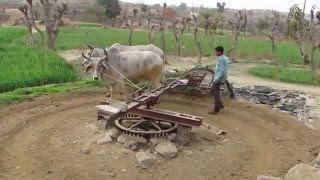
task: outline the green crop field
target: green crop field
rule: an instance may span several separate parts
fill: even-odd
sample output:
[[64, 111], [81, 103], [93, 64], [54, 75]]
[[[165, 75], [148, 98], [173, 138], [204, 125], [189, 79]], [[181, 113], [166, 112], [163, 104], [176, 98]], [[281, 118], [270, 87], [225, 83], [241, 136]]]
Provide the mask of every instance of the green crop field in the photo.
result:
[[55, 83], [60, 83], [74, 81], [78, 78], [72, 65], [68, 63], [62, 58], [54, 53], [43, 48], [37, 48], [27, 45], [25, 41], [27, 33], [25, 29], [19, 28], [0, 27], [0, 92], [4, 92], [11, 91], [18, 88], [38, 86]]
[[318, 80], [314, 80], [313, 77], [313, 73], [310, 69], [284, 67], [268, 65], [260, 65], [258, 66], [253, 68], [249, 70], [250, 73], [257, 76], [265, 78], [272, 79], [278, 81], [293, 83], [305, 84], [316, 85], [320, 85], [320, 81]]
[[[84, 37], [85, 33], [90, 30], [89, 37], [89, 42], [98, 47], [105, 47], [117, 42], [126, 45], [128, 44], [128, 30], [110, 29], [105, 29], [92, 24], [85, 24], [76, 29], [61, 28], [61, 30], [57, 44], [59, 50], [78, 49], [76, 48], [85, 49]], [[239, 58], [246, 60], [265, 60], [271, 47], [271, 42], [266, 39], [260, 39], [249, 37], [245, 37], [241, 36], [239, 39], [239, 43], [238, 48], [233, 56]], [[302, 62], [299, 50], [295, 43], [291, 41], [282, 41], [276, 43], [277, 47], [277, 50], [275, 54], [275, 59], [281, 62], [297, 64], [301, 64]], [[184, 43], [189, 55], [196, 56], [196, 50], [193, 35], [186, 33], [184, 37]], [[203, 33], [199, 37], [204, 55], [209, 56], [213, 54], [213, 49], [210, 49], [209, 43], [211, 42], [211, 36], [206, 37]], [[147, 34], [145, 31], [135, 30], [133, 38], [133, 44], [147, 44]], [[223, 36], [216, 36], [213, 46], [222, 45], [227, 49], [232, 45], [232, 41], [229, 35]], [[166, 34], [167, 54], [176, 54], [174, 37], [172, 32], [167, 32]], [[157, 33], [156, 45], [160, 47], [160, 33]]]

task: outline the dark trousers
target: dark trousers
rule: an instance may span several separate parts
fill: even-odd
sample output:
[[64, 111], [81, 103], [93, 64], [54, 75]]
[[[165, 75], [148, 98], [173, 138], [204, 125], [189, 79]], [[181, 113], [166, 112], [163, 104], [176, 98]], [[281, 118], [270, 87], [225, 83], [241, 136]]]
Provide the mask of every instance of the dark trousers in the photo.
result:
[[215, 101], [214, 111], [217, 112], [219, 112], [221, 108], [225, 107], [224, 106], [223, 103], [220, 98], [220, 88], [222, 84], [223, 83], [218, 82], [220, 83], [214, 83], [211, 88], [211, 93], [213, 94]]

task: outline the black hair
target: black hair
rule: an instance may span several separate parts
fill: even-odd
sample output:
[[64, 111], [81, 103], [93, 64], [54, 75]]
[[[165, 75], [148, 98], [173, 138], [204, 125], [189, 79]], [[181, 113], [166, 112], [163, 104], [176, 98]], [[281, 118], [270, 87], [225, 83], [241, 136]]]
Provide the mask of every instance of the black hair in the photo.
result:
[[215, 49], [215, 51], [221, 52], [223, 55], [224, 51], [224, 48], [221, 46], [217, 46]]

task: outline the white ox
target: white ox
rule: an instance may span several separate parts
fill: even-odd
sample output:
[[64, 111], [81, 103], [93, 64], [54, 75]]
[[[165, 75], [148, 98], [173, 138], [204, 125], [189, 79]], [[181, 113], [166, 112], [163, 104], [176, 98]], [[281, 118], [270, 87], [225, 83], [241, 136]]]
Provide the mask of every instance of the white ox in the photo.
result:
[[98, 80], [99, 78], [110, 85], [110, 98], [112, 98], [115, 85], [119, 82], [124, 90], [124, 100], [127, 101], [126, 97], [125, 84], [129, 83], [126, 78], [132, 82], [135, 83], [146, 81], [150, 83], [155, 89], [161, 86], [160, 82], [163, 76], [163, 71], [164, 65], [162, 59], [156, 54], [150, 51], [135, 51], [119, 52], [117, 48], [112, 47], [105, 51], [105, 56], [101, 58], [92, 58], [82, 54], [85, 59], [89, 62], [86, 68], [86, 72], [93, 68], [93, 79]]

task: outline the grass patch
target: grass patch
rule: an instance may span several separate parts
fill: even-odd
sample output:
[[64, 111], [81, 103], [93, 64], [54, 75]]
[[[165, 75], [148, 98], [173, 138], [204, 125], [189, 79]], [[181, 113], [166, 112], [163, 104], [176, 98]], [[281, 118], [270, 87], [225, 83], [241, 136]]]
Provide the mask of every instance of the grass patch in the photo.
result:
[[78, 81], [76, 82], [67, 83], [61, 84], [56, 84], [36, 87], [24, 88], [17, 89], [10, 92], [2, 93], [0, 93], [0, 105], [5, 105], [20, 102], [24, 100], [29, 99], [43, 95], [48, 95], [56, 93], [68, 92], [74, 90], [83, 88], [102, 87], [103, 87], [102, 83], [99, 81]]
[[249, 70], [249, 73], [260, 77], [271, 79], [283, 82], [294, 83], [304, 84], [315, 85], [320, 85], [320, 81], [314, 80], [313, 79], [313, 73], [311, 70], [299, 68], [285, 67], [266, 65], [260, 65], [258, 66], [253, 68]]
[[18, 88], [39, 86], [43, 85], [60, 83], [74, 81], [78, 78], [72, 65], [67, 62], [62, 58], [51, 51], [41, 48], [36, 48], [28, 45], [24, 42], [27, 32], [25, 29], [19, 28], [0, 27], [0, 92], [7, 92]]
[[[98, 47], [105, 47], [117, 42], [124, 45], [128, 45], [128, 30], [112, 29], [106, 29], [99, 27], [83, 25], [76, 29], [68, 28], [61, 28], [57, 44], [57, 48], [61, 50], [80, 49], [86, 48], [84, 41], [84, 34], [90, 29], [89, 38], [90, 43]], [[271, 48], [271, 44], [270, 40], [251, 37], [247, 37], [239, 36], [238, 47], [233, 56], [243, 59], [252, 60], [265, 60]], [[275, 59], [282, 62], [288, 63], [301, 64], [302, 62], [299, 52], [299, 50], [295, 43], [291, 41], [282, 41], [277, 43], [277, 49], [275, 53]], [[188, 54], [193, 56], [197, 55], [194, 39], [192, 34], [186, 32], [184, 36], [184, 41]], [[213, 54], [214, 50], [210, 48], [209, 44], [211, 41], [211, 36], [205, 36], [203, 31], [199, 37], [201, 43], [204, 56], [209, 56]], [[176, 54], [176, 51], [174, 37], [172, 32], [166, 32], [167, 54]], [[138, 31], [134, 31], [133, 42], [134, 45], [143, 44], [147, 44], [147, 33], [144, 31]], [[231, 47], [232, 43], [230, 36], [221, 36], [217, 35], [213, 46], [222, 45], [227, 49]], [[160, 33], [157, 33], [155, 45], [161, 47], [160, 38]]]

